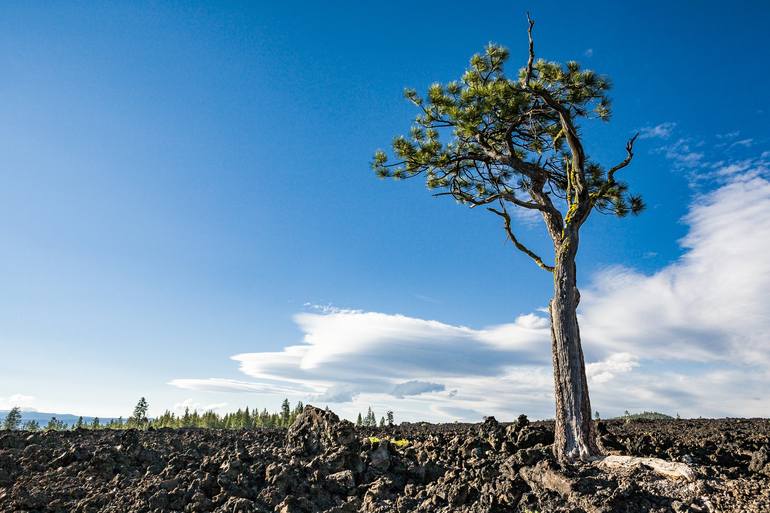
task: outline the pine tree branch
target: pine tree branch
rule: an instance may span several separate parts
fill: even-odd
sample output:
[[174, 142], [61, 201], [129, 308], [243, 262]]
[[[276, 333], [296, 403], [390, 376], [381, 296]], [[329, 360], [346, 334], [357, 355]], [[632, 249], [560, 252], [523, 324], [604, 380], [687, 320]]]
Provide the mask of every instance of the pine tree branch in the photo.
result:
[[[509, 164], [511, 159], [506, 156], [495, 149], [487, 140], [483, 133], [479, 132], [476, 136], [476, 140], [484, 153], [490, 158], [499, 162]], [[521, 171], [528, 176], [529, 176], [529, 171]]]
[[503, 218], [504, 220], [504, 227], [508, 236], [516, 248], [528, 256], [541, 268], [549, 272], [554, 272], [554, 267], [545, 264], [541, 258], [518, 240], [513, 233], [511, 227], [511, 219], [509, 214], [504, 208], [502, 211], [491, 207], [487, 207], [488, 210]]
[[[502, 154], [491, 145], [483, 133], [477, 133], [476, 139], [486, 156], [498, 162], [509, 166], [533, 181], [544, 180], [550, 177], [550, 173], [540, 165], [520, 159], [511, 150], [510, 155]], [[482, 161], [480, 158], [476, 160]]]
[[544, 185], [551, 175], [548, 171], [539, 165], [520, 159], [513, 153], [507, 156], [495, 151], [487, 141], [483, 134], [479, 133], [476, 138], [479, 144], [487, 153], [491, 157], [511, 167], [531, 180], [532, 186], [529, 191], [530, 195], [541, 208], [547, 228], [552, 239], [557, 242], [561, 237], [564, 224], [564, 219], [561, 213], [554, 205], [549, 196], [543, 192]]
[[[606, 181], [599, 190], [591, 194], [591, 208], [595, 207], [597, 202], [603, 199], [617, 183], [614, 177], [616, 172], [624, 168], [630, 164], [634, 155], [633, 150], [634, 144], [640, 133], [636, 133], [626, 144], [626, 156], [623, 161], [612, 167], [607, 173]], [[607, 213], [603, 208], [596, 207], [601, 213]]]
[[546, 207], [534, 202], [528, 202], [518, 199], [512, 192], [503, 192], [491, 195], [483, 199], [479, 199], [471, 195], [461, 191], [448, 191], [433, 194], [434, 197], [446, 196], [450, 195], [461, 201], [471, 203], [471, 208], [486, 205], [501, 200], [507, 201], [517, 206], [528, 209], [534, 210], [545, 211]]
[[634, 144], [640, 133], [636, 133], [626, 144], [626, 156], [624, 160], [610, 169], [607, 174], [607, 180], [600, 192], [599, 197], [603, 196], [615, 183], [614, 177], [615, 173], [629, 165], [634, 156], [633, 149]]
[[543, 190], [545, 184], [545, 180], [533, 183], [532, 187], [528, 191], [531, 197], [538, 203], [545, 207], [543, 215], [548, 232], [554, 242], [559, 241], [562, 235], [564, 224], [564, 220], [562, 214], [554, 204], [548, 193]]
[[583, 147], [569, 111], [547, 91], [542, 89], [530, 89], [532, 93], [543, 99], [543, 101], [559, 115], [559, 120], [572, 157], [572, 165], [573, 171], [577, 171], [572, 179], [572, 184], [575, 191], [580, 195], [585, 191], [585, 178], [583, 174], [585, 162], [585, 155]]
[[534, 50], [534, 42], [532, 34], [532, 30], [534, 25], [534, 21], [527, 12], [528, 28], [529, 54], [525, 77], [524, 81], [524, 85], [528, 87], [533, 73], [533, 67], [535, 55]]
[[546, 90], [539, 87], [529, 87], [533, 72], [534, 52], [534, 42], [532, 34], [534, 22], [527, 14], [528, 22], [529, 56], [524, 83], [524, 88], [530, 93], [542, 99], [545, 104], [557, 113], [562, 130], [561, 132], [567, 141], [572, 157], [571, 168], [567, 174], [567, 190], [575, 192], [576, 199], [574, 204], [569, 193], [567, 199], [570, 207], [563, 221], [568, 226], [576, 217], [578, 221], [577, 227], [582, 224], [591, 208], [591, 201], [587, 194], [587, 190], [584, 172], [585, 158], [584, 150], [569, 110], [565, 107]]

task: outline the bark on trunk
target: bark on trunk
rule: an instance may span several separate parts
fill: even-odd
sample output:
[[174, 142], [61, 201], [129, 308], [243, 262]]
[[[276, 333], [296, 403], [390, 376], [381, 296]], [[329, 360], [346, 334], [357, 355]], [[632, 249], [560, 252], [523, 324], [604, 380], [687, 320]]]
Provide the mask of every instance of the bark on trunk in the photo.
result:
[[575, 256], [577, 252], [578, 240], [576, 232], [565, 239], [556, 250], [557, 257], [554, 272], [554, 295], [550, 305], [550, 311], [552, 326], [552, 350], [555, 391], [556, 412], [554, 453], [559, 461], [591, 460], [602, 454], [596, 443], [596, 437], [591, 412], [584, 361], [576, 312], [579, 301], [579, 294], [576, 284]]

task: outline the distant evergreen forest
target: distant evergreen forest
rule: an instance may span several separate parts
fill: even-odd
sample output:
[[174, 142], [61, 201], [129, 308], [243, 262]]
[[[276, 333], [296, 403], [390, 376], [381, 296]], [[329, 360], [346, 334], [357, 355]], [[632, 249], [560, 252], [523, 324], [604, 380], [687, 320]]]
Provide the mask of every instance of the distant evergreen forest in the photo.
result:
[[[143, 396], [134, 408], [133, 414], [125, 419], [121, 417], [102, 421], [97, 417], [88, 418], [80, 417], [71, 425], [53, 415], [45, 424], [35, 420], [22, 421], [22, 411], [18, 408], [12, 408], [0, 423], [0, 430], [24, 430], [29, 431], [79, 429], [135, 429], [186, 428], [228, 429], [274, 428], [289, 427], [304, 408], [304, 404], [300, 401], [292, 408], [287, 398], [283, 400], [280, 411], [270, 413], [266, 408], [242, 409], [221, 415], [211, 410], [200, 413], [196, 410], [185, 409], [184, 414], [178, 415], [168, 410], [158, 417], [148, 419], [147, 414], [149, 404]], [[376, 427], [378, 423], [371, 406], [364, 417], [359, 412], [356, 424], [360, 426]], [[393, 425], [393, 412], [389, 411], [380, 420], [379, 426]]]
[[[133, 414], [124, 419], [123, 417], [101, 420], [97, 417], [75, 417], [71, 415], [53, 415], [47, 421], [37, 418], [24, 420], [24, 413], [17, 407], [7, 412], [5, 418], [0, 418], [0, 430], [24, 430], [28, 431], [82, 429], [144, 429], [175, 428], [238, 429], [269, 428], [285, 428], [291, 425], [304, 408], [304, 404], [300, 400], [293, 408], [287, 398], [283, 400], [280, 411], [270, 413], [265, 407], [261, 410], [246, 408], [221, 415], [211, 410], [200, 412], [186, 408], [183, 414], [179, 415], [167, 410], [160, 416], [153, 418], [147, 418], [148, 403], [143, 396], [134, 408]], [[370, 406], [363, 416], [359, 411], [355, 424], [360, 427], [382, 427], [394, 425], [394, 412], [390, 409], [379, 420]], [[631, 413], [625, 410], [624, 415], [613, 418], [627, 421], [680, 419], [679, 413], [674, 417], [659, 412], [645, 411], [638, 413]], [[597, 410], [595, 417], [597, 421], [601, 418]]]

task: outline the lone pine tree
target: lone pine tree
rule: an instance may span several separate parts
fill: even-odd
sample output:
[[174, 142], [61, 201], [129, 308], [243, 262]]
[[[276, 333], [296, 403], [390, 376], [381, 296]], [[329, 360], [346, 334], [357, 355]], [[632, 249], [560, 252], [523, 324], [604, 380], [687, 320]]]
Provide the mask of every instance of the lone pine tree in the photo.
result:
[[[494, 43], [471, 59], [470, 66], [459, 81], [431, 85], [425, 97], [408, 88], [404, 95], [420, 109], [408, 138], [400, 135], [392, 142], [395, 163], [382, 150], [376, 152], [371, 166], [379, 176], [400, 179], [424, 176], [435, 196], [448, 196], [473, 208], [481, 206], [499, 217], [512, 245], [553, 276], [554, 295], [549, 305], [551, 325], [556, 414], [554, 453], [559, 460], [588, 460], [600, 454], [593, 425], [576, 310], [580, 297], [577, 286], [575, 261], [579, 245], [580, 229], [594, 210], [619, 216], [639, 213], [644, 207], [641, 197], [629, 194], [627, 186], [615, 176], [632, 161], [635, 136], [626, 143], [624, 159], [607, 169], [587, 156], [580, 130], [580, 121], [595, 118], [605, 121], [610, 119], [609, 80], [573, 62], [562, 64], [535, 58], [532, 30], [535, 22], [528, 18], [529, 59], [515, 79], [505, 76], [504, 65], [510, 53]], [[553, 264], [548, 263], [515, 236], [511, 213], [515, 209], [533, 210], [541, 216], [553, 246]]]
[[291, 414], [291, 410], [289, 401], [285, 398], [282, 403], [281, 408], [281, 422], [283, 426], [288, 426]]
[[135, 427], [142, 427], [146, 425], [148, 421], [147, 417], [147, 413], [149, 405], [145, 398], [146, 397], [141, 397], [134, 409], [133, 415], [129, 419], [129, 424]]
[[8, 413], [4, 419], [2, 425], [2, 429], [11, 431], [14, 430], [18, 430], [21, 424], [22, 420], [22, 415], [21, 410], [18, 406], [14, 406]]

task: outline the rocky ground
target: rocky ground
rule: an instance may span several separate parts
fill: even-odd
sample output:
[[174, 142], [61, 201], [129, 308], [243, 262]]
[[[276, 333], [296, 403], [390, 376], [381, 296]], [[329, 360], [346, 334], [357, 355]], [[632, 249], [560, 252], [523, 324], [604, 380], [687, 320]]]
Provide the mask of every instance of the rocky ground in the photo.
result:
[[211, 430], [8, 432], [0, 433], [0, 512], [277, 512], [288, 513], [327, 512], [541, 512], [770, 512], [770, 420], [730, 420], [612, 421], [599, 425], [605, 449], [628, 455], [656, 457], [688, 463], [695, 473], [695, 480], [665, 478], [646, 467], [612, 471], [595, 463], [561, 469], [551, 458], [549, 448], [553, 435], [549, 423], [529, 423], [523, 416], [513, 424], [500, 424], [491, 419], [482, 424], [406, 424], [381, 430], [357, 428], [329, 412], [308, 407], [290, 430], [217, 431]]

